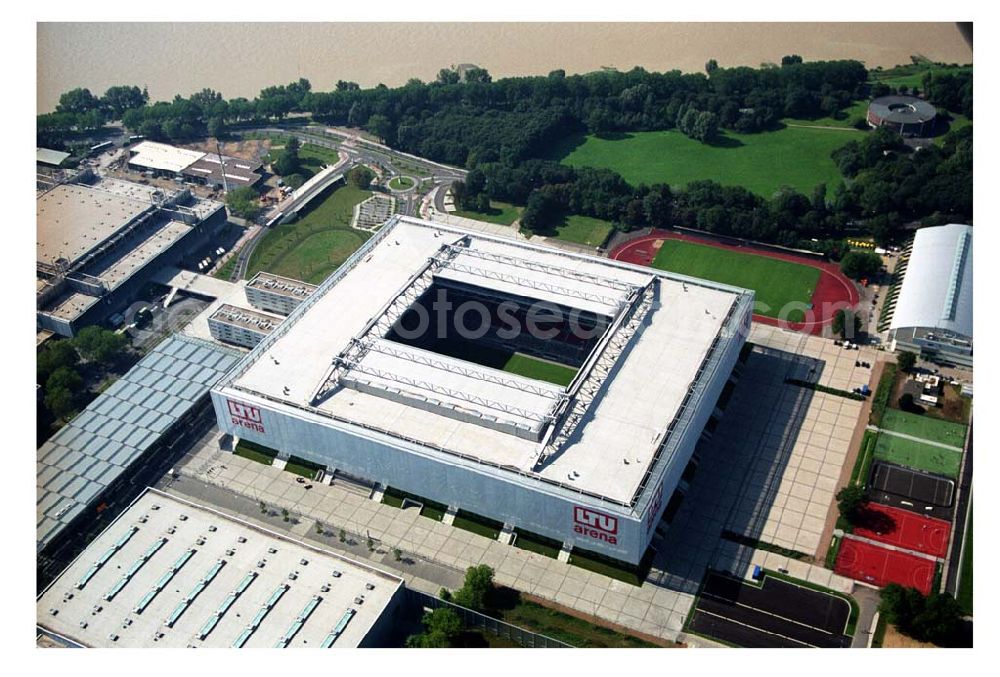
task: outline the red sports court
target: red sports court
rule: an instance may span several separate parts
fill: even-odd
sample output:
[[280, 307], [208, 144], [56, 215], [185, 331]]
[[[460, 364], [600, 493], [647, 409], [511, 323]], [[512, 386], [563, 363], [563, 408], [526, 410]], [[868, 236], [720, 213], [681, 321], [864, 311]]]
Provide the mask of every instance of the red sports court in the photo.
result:
[[930, 518], [902, 509], [870, 503], [866, 509], [876, 514], [873, 523], [877, 524], [884, 521], [888, 528], [881, 531], [858, 527], [852, 532], [856, 535], [903, 548], [941, 557], [946, 556], [951, 527], [950, 523], [944, 520]]
[[935, 571], [936, 560], [892, 550], [846, 537], [842, 540], [835, 564], [835, 572], [842, 575], [880, 587], [893, 583], [915, 588], [925, 595], [930, 593]]

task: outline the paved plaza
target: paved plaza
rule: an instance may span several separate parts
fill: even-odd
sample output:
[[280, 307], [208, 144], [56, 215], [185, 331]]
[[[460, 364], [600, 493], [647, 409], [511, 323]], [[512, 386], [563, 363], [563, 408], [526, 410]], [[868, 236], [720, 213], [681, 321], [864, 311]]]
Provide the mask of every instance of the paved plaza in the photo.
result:
[[[494, 568], [497, 582], [640, 632], [695, 644], [704, 640], [680, 633], [707, 567], [745, 576], [757, 564], [848, 593], [855, 583], [821, 567], [742, 545], [721, 536], [725, 531], [811, 554], [816, 553], [862, 403], [785, 383], [786, 378], [808, 379], [833, 388], [850, 389], [869, 381], [870, 369], [854, 366], [857, 360], [875, 363], [874, 350], [847, 351], [826, 340], [755, 324], [750, 339], [757, 348], [738, 369], [739, 382], [714, 433], [695, 451], [700, 461], [683, 503], [662, 538], [653, 540], [658, 552], [646, 582], [640, 588], [544, 556], [518, 549], [419, 515], [417, 508], [402, 510], [373, 501], [367, 488], [337, 480], [332, 486], [313, 482], [309, 490], [291, 474], [221, 451], [216, 437], [195, 450], [177, 467], [183, 479], [177, 491], [190, 491], [194, 479], [247, 498], [248, 504], [287, 510], [303, 519], [293, 530], [314, 533], [316, 524], [334, 532], [341, 529], [364, 540], [370, 535], [381, 547], [371, 557], [410, 580], [412, 573], [386, 553], [395, 547], [422, 564], [432, 581], [441, 578], [430, 573], [437, 564], [449, 581], [461, 581], [461, 572], [470, 565], [487, 564]], [[418, 585], [433, 592], [435, 584], [424, 581]]]

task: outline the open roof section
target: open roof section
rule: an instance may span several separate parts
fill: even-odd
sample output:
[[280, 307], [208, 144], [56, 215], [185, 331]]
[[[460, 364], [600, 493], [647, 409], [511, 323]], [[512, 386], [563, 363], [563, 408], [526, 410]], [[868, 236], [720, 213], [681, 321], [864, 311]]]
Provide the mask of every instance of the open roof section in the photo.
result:
[[[513, 471], [521, 478], [536, 476], [627, 505], [633, 499], [676, 422], [688, 416], [692, 394], [704, 377], [705, 363], [739, 303], [753, 302], [746, 290], [399, 216], [387, 225], [307, 299], [220, 384], [219, 390], [233, 389], [233, 396], [266, 402], [266, 406], [311, 413], [337, 427], [345, 423], [395, 437], [421, 453], [446, 453]], [[554, 413], [541, 395], [538, 409], [522, 406], [530, 421], [544, 416], [541, 440], [413, 404], [412, 397], [389, 397], [353, 387], [339, 387], [337, 380], [367, 359], [373, 360], [368, 371], [392, 375], [393, 386], [411, 396], [429, 396], [412, 385], [434, 372], [434, 387], [445, 385], [493, 404], [509, 401], [508, 386], [477, 377], [475, 392], [454, 375], [453, 366], [485, 372], [484, 368], [457, 360], [443, 370], [413, 361], [374, 356], [356, 342], [382, 339], [381, 329], [369, 337], [369, 330], [410, 306], [412, 299], [441, 277], [455, 274], [448, 261], [455, 259], [476, 270], [473, 285], [531, 298], [547, 295], [555, 302], [576, 307], [585, 304], [614, 318]], [[539, 385], [537, 381], [503, 373], [511, 383]], [[477, 416], [496, 415], [496, 409], [479, 406]], [[571, 289], [575, 295], [561, 295], [556, 288]], [[449, 359], [433, 354], [433, 359], [443, 364]]]

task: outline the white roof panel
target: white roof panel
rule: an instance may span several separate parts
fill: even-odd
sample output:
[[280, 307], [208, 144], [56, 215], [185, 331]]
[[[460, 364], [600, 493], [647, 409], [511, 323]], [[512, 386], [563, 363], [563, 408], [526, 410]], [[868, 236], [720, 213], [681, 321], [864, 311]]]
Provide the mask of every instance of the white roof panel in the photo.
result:
[[973, 244], [972, 225], [949, 224], [944, 226], [922, 228], [916, 232], [908, 264], [891, 323], [891, 329], [927, 327], [948, 331], [971, 338], [973, 331]]
[[131, 150], [132, 154], [129, 163], [135, 165], [163, 171], [180, 172], [204, 156], [203, 152], [186, 149], [151, 141], [142, 141]]

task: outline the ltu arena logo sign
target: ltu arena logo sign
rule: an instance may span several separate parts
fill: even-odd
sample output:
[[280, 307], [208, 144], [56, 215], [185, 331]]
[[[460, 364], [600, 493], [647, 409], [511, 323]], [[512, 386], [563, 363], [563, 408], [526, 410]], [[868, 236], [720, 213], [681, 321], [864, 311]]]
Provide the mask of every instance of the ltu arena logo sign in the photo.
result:
[[261, 417], [261, 413], [258, 408], [237, 402], [227, 400], [228, 408], [231, 416], [231, 420], [233, 424], [244, 427], [257, 432], [263, 433], [265, 432]]
[[574, 532], [588, 537], [607, 542], [612, 545], [617, 545], [618, 521], [615, 517], [579, 506], [574, 506]]

